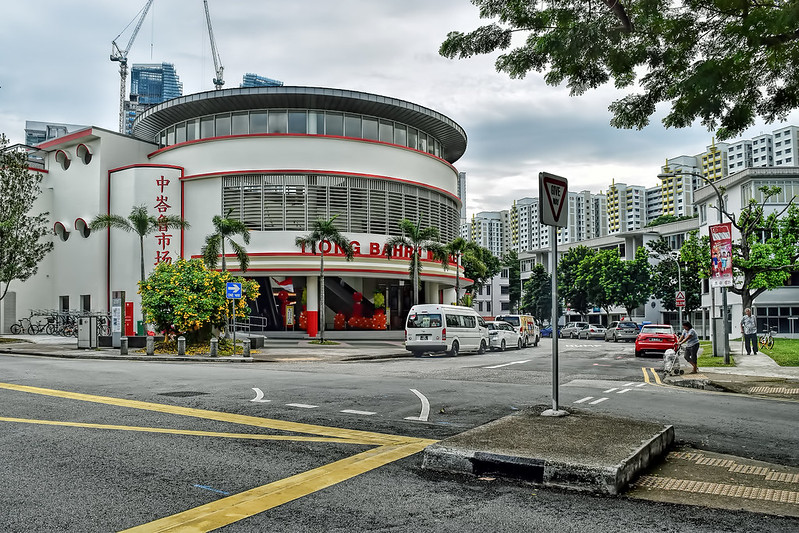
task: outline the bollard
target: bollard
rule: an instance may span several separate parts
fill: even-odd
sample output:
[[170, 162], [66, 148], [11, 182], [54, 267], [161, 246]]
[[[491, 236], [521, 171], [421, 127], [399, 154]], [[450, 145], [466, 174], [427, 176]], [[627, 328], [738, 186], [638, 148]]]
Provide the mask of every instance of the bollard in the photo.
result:
[[218, 339], [214, 338], [213, 337], [210, 341], [210, 356], [215, 357], [218, 355]]
[[148, 335], [146, 338], [146, 354], [151, 356], [154, 355], [154, 337]]
[[250, 339], [244, 339], [242, 342], [243, 346], [243, 350], [242, 357], [247, 357], [247, 358], [251, 357], [250, 350]]
[[177, 338], [177, 350], [178, 356], [183, 356], [185, 355], [186, 345], [186, 341], [185, 337], [181, 336]]
[[120, 340], [120, 355], [128, 355], [128, 338], [123, 336]]

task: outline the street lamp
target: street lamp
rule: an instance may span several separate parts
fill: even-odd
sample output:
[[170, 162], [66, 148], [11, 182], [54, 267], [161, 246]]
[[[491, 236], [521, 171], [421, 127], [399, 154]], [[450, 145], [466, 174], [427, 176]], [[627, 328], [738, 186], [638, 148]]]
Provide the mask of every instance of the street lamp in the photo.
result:
[[[682, 292], [681, 281], [681, 267], [679, 259], [680, 253], [676, 251], [669, 255], [675, 262], [677, 267], [678, 287], [678, 292]], [[683, 306], [677, 306], [678, 310], [679, 322], [679, 327], [682, 327], [683, 319]]]

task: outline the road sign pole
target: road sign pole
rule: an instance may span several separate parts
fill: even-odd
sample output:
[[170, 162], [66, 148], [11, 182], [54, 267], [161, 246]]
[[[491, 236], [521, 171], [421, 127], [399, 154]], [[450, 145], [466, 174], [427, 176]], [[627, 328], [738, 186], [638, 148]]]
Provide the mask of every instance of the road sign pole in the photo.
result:
[[557, 268], [557, 227], [550, 225], [551, 252], [551, 256], [550, 260], [552, 276], [551, 284], [552, 312], [551, 316], [552, 330], [552, 411], [556, 413], [559, 412], [559, 380], [558, 357], [558, 338], [557, 329], [558, 315]]

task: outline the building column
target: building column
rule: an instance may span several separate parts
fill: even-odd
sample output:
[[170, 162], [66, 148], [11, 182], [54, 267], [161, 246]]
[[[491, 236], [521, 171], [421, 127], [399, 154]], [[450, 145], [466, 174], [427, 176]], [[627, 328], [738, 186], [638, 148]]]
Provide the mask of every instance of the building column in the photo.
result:
[[[424, 282], [423, 284], [424, 288], [425, 302], [430, 303], [438, 303], [439, 297], [438, 290], [439, 292], [439, 284], [434, 282]], [[447, 301], [443, 303], [448, 303]]]
[[307, 332], [310, 337], [316, 337], [318, 332], [319, 322], [319, 276], [308, 276], [306, 279], [306, 300], [307, 322]]
[[454, 287], [452, 287], [443, 289], [444, 299], [444, 304], [450, 304], [455, 301], [457, 306], [456, 297], [456, 292]]

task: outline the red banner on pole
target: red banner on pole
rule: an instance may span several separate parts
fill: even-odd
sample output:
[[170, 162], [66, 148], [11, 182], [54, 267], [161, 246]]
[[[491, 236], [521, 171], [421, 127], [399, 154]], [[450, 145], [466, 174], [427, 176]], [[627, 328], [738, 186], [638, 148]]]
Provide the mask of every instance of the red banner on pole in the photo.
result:
[[711, 270], [710, 287], [726, 287], [733, 286], [732, 257], [732, 235], [731, 228], [732, 226], [730, 222], [709, 226], [711, 257]]

